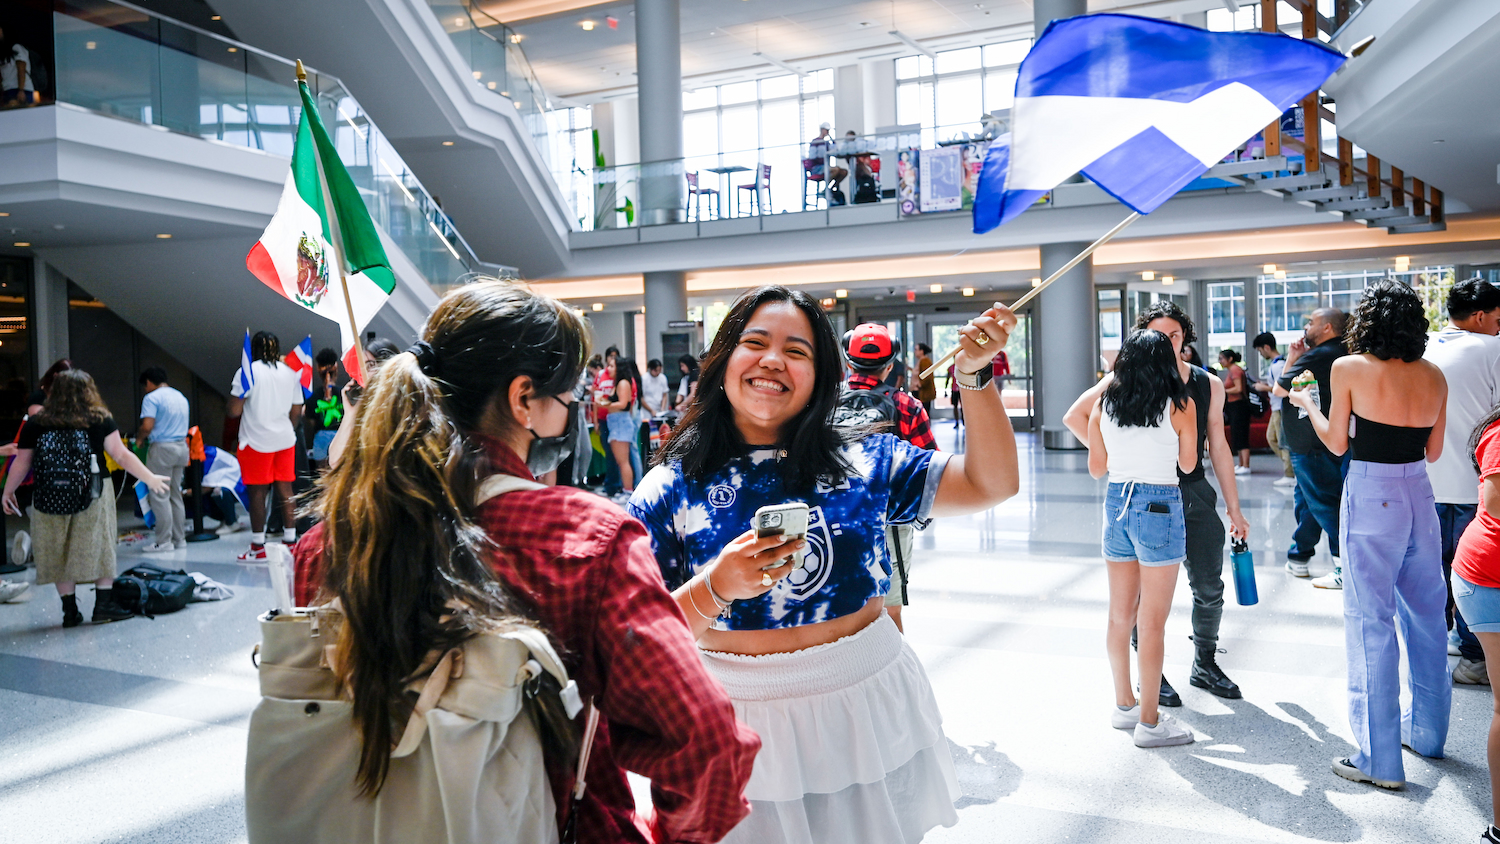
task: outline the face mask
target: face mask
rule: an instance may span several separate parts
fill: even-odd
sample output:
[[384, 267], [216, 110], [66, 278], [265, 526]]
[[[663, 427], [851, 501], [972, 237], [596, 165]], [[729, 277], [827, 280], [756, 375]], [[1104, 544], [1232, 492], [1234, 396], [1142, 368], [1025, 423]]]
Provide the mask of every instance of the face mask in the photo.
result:
[[534, 438], [528, 453], [527, 462], [528, 469], [536, 478], [557, 469], [566, 458], [572, 454], [575, 441], [577, 437], [579, 413], [572, 405], [567, 405], [568, 419], [564, 432], [560, 435], [553, 437], [543, 437], [529, 429]]

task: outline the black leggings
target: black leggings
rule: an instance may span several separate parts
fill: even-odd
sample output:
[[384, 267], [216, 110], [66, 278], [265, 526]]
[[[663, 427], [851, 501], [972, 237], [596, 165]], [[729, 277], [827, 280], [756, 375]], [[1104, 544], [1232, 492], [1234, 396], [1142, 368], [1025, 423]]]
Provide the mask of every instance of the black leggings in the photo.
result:
[[1250, 449], [1250, 409], [1249, 402], [1245, 400], [1225, 402], [1224, 415], [1231, 450], [1237, 452]]

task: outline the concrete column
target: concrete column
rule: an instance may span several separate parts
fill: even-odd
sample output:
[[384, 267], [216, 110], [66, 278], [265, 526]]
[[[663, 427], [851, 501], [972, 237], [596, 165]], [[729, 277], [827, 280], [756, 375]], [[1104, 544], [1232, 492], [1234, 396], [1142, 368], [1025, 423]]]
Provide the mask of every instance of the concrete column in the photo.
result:
[[610, 165], [622, 165], [635, 164], [641, 161], [640, 150], [640, 132], [638, 114], [638, 102], [635, 97], [618, 99], [611, 102], [612, 119], [614, 124], [614, 145], [611, 152], [606, 151], [606, 155], [612, 155]]
[[1087, 0], [1034, 0], [1033, 7], [1035, 35], [1039, 37], [1049, 23], [1055, 19], [1061, 19], [1088, 14]]
[[[1036, 396], [1044, 446], [1049, 449], [1080, 449], [1086, 447], [1063, 425], [1063, 417], [1072, 402], [1095, 383], [1098, 326], [1096, 311], [1097, 305], [1090, 257], [1041, 292], [1033, 324], [1037, 335], [1032, 359], [1037, 378]], [[1041, 276], [1046, 278], [1088, 246], [1088, 242], [1041, 244]]]
[[847, 131], [852, 130], [858, 134], [864, 134], [866, 121], [863, 76], [859, 65], [847, 65], [835, 69], [834, 86], [834, 135], [841, 138]]
[[662, 333], [668, 330], [669, 321], [678, 321], [687, 319], [687, 297], [685, 272], [679, 271], [644, 272], [644, 305], [647, 358], [662, 358]]
[[864, 134], [874, 134], [880, 127], [896, 126], [896, 77], [893, 59], [876, 59], [860, 62], [864, 103]]
[[1258, 295], [1258, 281], [1254, 277], [1241, 279], [1242, 287], [1244, 293], [1245, 337], [1243, 353], [1246, 361], [1245, 368], [1250, 371], [1252, 362], [1257, 373], [1262, 367], [1258, 354], [1254, 350], [1253, 345], [1254, 338], [1259, 334]]
[[639, 110], [640, 156], [643, 163], [640, 186], [642, 224], [649, 225], [678, 222], [684, 219], [685, 183], [682, 171], [683, 141], [683, 119], [679, 0], [637, 0], [635, 20]]
[[56, 361], [70, 356], [69, 317], [66, 277], [37, 256], [32, 261], [33, 277], [31, 288], [31, 311], [33, 318], [30, 341], [34, 354], [35, 378], [39, 378]]

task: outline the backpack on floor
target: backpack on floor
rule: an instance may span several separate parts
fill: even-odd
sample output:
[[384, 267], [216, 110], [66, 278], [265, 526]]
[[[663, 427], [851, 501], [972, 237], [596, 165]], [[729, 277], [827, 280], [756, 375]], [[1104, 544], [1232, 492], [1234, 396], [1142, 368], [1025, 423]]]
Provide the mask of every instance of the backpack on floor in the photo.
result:
[[168, 569], [149, 563], [141, 563], [115, 578], [113, 594], [116, 604], [124, 609], [152, 618], [158, 614], [170, 613], [183, 609], [193, 598], [196, 582], [193, 577], [182, 570]]
[[833, 424], [840, 427], [851, 426], [888, 426], [893, 432], [898, 419], [898, 410], [893, 394], [896, 388], [883, 384], [870, 389], [852, 389], [846, 384], [842, 387], [838, 403], [833, 414]]
[[87, 429], [46, 429], [39, 434], [33, 460], [34, 493], [33, 504], [39, 512], [56, 515], [70, 515], [82, 512], [102, 493], [102, 478], [97, 454], [93, 451]]

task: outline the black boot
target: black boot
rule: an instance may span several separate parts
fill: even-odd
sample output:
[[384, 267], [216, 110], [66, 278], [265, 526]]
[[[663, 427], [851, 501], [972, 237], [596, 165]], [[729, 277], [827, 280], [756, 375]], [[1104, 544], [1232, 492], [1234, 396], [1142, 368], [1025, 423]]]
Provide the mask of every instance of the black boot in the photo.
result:
[[1226, 676], [1216, 662], [1216, 646], [1206, 646], [1199, 644], [1197, 648], [1197, 653], [1190, 677], [1190, 683], [1194, 686], [1201, 688], [1218, 697], [1229, 699], [1241, 699], [1242, 694], [1238, 686]]
[[1164, 675], [1162, 676], [1158, 700], [1159, 706], [1168, 707], [1181, 707], [1183, 703], [1179, 693], [1172, 687]]
[[103, 623], [133, 618], [133, 613], [117, 605], [113, 598], [112, 589], [96, 588], [96, 599], [91, 618], [92, 623]]
[[63, 628], [71, 628], [81, 625], [84, 619], [77, 606], [76, 594], [61, 595], [63, 607]]

